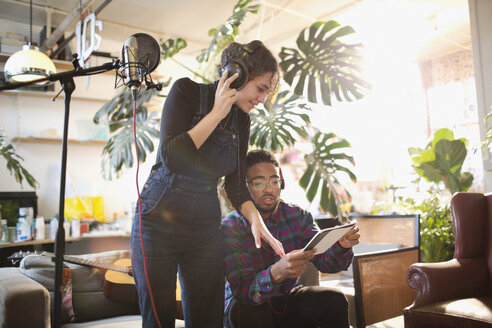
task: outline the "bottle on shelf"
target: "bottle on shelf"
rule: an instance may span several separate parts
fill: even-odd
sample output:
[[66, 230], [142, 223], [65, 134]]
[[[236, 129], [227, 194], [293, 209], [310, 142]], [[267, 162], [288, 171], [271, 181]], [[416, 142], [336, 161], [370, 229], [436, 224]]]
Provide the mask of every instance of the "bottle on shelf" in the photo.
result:
[[23, 241], [30, 240], [32, 236], [31, 233], [31, 226], [28, 222], [28, 217], [29, 212], [28, 208], [24, 207], [20, 207], [22, 208], [19, 208], [19, 216], [17, 224], [17, 241]]
[[0, 242], [5, 243], [5, 242], [9, 242], [8, 233], [7, 221], [6, 219], [2, 219], [1, 222], [1, 226], [2, 230]]
[[42, 215], [38, 214], [35, 221], [35, 239], [37, 240], [41, 240], [46, 238], [45, 233], [45, 223], [44, 218]]

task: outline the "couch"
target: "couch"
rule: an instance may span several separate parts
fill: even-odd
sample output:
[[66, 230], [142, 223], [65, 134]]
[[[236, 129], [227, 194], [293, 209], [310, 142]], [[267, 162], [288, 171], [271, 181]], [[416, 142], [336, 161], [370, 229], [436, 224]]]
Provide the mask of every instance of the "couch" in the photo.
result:
[[435, 263], [416, 263], [409, 268], [407, 274], [408, 284], [418, 292], [413, 304], [404, 310], [405, 328], [448, 327], [464, 328], [477, 327], [492, 327], [492, 194], [470, 193], [459, 192], [452, 196], [451, 202], [455, 239], [455, 250], [453, 259], [445, 262]]
[[[0, 267], [0, 328], [43, 328], [50, 327], [53, 300], [54, 274], [54, 264], [49, 257], [37, 255], [29, 255], [22, 260], [19, 267]], [[68, 307], [62, 310], [62, 328], [100, 327], [116, 327], [121, 328], [142, 326], [138, 308], [132, 295], [128, 301], [116, 301], [108, 299], [104, 294], [104, 274], [100, 269], [68, 263], [64, 263], [70, 269], [72, 281], [72, 306], [75, 316], [71, 319], [69, 314]], [[77, 256], [83, 259], [105, 265], [110, 265], [123, 258], [129, 258], [129, 251], [120, 250]], [[184, 322], [176, 319], [176, 327], [184, 327]]]

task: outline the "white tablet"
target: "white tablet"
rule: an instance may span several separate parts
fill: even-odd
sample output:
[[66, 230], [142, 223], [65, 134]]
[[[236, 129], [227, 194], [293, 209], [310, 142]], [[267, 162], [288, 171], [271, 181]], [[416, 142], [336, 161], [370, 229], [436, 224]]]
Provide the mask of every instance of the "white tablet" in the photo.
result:
[[314, 255], [326, 252], [332, 245], [346, 234], [357, 222], [352, 222], [347, 224], [321, 230], [312, 238], [304, 248], [303, 251], [310, 250], [316, 247], [317, 251]]

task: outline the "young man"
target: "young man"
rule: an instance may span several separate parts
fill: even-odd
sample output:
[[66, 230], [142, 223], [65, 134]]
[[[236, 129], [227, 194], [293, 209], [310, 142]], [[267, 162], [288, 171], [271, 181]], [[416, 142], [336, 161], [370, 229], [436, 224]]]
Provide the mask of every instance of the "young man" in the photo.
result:
[[303, 248], [319, 229], [313, 221], [312, 215], [299, 207], [287, 204], [280, 200], [280, 193], [284, 183], [280, 175], [278, 163], [270, 153], [262, 150], [248, 152], [246, 163], [246, 171], [247, 185], [253, 200], [271, 234], [283, 244], [286, 255], [280, 258], [269, 245], [263, 242], [261, 250], [256, 248], [248, 222], [238, 212], [232, 212], [222, 222], [226, 276], [227, 277], [224, 322], [226, 328], [253, 327], [348, 327], [348, 305], [344, 295], [337, 291], [318, 286], [304, 287], [295, 285], [310, 259], [321, 272], [336, 272], [347, 269], [353, 258], [352, 247], [359, 242], [358, 228], [356, 226], [324, 253], [314, 256], [315, 250], [303, 252]]

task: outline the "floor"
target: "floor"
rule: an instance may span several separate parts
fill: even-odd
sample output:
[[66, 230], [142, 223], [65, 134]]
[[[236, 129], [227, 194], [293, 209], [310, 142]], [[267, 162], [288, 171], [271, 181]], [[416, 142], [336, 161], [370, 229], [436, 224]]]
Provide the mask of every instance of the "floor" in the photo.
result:
[[399, 316], [394, 318], [386, 320], [382, 322], [367, 326], [365, 327], [368, 328], [404, 328], [404, 321], [403, 316]]

